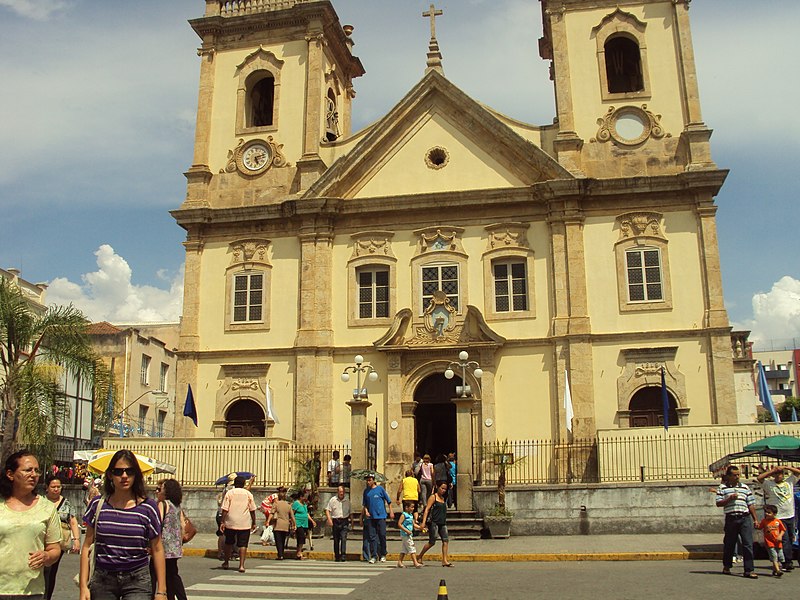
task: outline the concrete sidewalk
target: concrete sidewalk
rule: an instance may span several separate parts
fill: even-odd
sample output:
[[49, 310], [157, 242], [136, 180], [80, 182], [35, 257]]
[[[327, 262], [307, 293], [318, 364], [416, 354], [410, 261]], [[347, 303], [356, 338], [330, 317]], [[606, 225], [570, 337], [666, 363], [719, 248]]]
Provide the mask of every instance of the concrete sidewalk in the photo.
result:
[[[513, 536], [508, 539], [464, 540], [453, 540], [450, 544], [450, 558], [457, 562], [590, 561], [619, 561], [713, 559], [722, 559], [722, 532], [718, 534], [654, 534], [632, 535], [546, 536]], [[202, 533], [184, 546], [184, 556], [217, 557], [217, 540], [215, 535]], [[332, 542], [331, 538], [313, 539], [314, 551], [309, 551], [306, 543], [306, 556], [316, 560], [333, 560]], [[276, 558], [275, 546], [261, 546], [259, 534], [252, 534], [247, 557], [264, 558]], [[360, 560], [361, 539], [350, 536], [348, 540], [348, 559], [352, 561]], [[401, 543], [389, 540], [388, 545], [389, 553], [388, 560], [396, 560]], [[440, 542], [425, 556], [429, 561], [440, 560]], [[415, 539], [418, 551], [422, 548], [424, 537], [420, 536]], [[293, 541], [290, 541], [292, 554], [294, 550]]]

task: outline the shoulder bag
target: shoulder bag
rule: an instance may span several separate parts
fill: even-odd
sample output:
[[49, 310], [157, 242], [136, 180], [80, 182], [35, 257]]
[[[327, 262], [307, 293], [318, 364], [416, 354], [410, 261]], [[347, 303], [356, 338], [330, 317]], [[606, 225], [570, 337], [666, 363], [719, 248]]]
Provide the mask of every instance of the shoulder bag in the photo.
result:
[[[88, 551], [89, 569], [87, 583], [91, 583], [95, 568], [96, 559], [95, 546], [97, 539], [97, 532], [96, 525], [99, 518], [99, 515], [105, 499], [101, 496], [93, 519], [92, 525], [95, 529], [95, 539], [93, 543], [89, 545]], [[76, 586], [80, 586], [80, 568], [78, 572], [74, 577], [73, 580]]]

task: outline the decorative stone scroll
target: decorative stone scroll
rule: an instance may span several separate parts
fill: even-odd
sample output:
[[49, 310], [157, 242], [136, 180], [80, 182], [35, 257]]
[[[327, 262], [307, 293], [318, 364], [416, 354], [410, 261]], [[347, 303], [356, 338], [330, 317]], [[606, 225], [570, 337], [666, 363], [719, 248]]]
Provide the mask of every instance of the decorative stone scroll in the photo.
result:
[[[285, 156], [282, 153], [283, 144], [278, 144], [271, 135], [265, 140], [255, 140], [247, 141], [240, 139], [236, 147], [228, 150], [228, 161], [224, 169], [220, 169], [220, 173], [230, 173], [239, 172], [245, 175], [256, 175], [266, 171], [272, 168], [279, 168], [288, 166]], [[265, 168], [255, 173], [249, 172], [243, 163], [243, 155], [247, 148], [255, 142], [260, 143], [268, 147], [269, 160]]]
[[426, 308], [423, 316], [425, 329], [435, 343], [446, 339], [448, 333], [453, 331], [456, 326], [456, 309], [452, 306], [448, 297], [443, 291], [438, 290], [433, 293], [433, 297]]
[[527, 237], [528, 224], [516, 222], [508, 222], [494, 224], [484, 227], [488, 233], [488, 244], [487, 251], [499, 249], [512, 248], [529, 249], [530, 247]]
[[416, 230], [413, 233], [419, 237], [418, 251], [417, 256], [431, 253], [439, 251], [450, 251], [465, 254], [462, 244], [461, 236], [465, 229], [460, 227], [438, 226], [440, 227], [432, 227]]
[[229, 246], [231, 253], [231, 261], [230, 266], [236, 266], [256, 263], [264, 265], [270, 265], [268, 254], [270, 240], [259, 238], [248, 238], [231, 242]]
[[388, 231], [366, 231], [350, 235], [353, 242], [353, 252], [350, 258], [351, 261], [358, 258], [367, 257], [394, 257], [391, 244], [391, 240], [394, 236], [394, 232]]
[[595, 137], [589, 142], [606, 142], [613, 140], [619, 144], [626, 146], [635, 146], [641, 144], [649, 138], [660, 139], [664, 137], [671, 137], [670, 133], [665, 133], [660, 122], [661, 115], [648, 110], [646, 104], [642, 104], [641, 108], [633, 106], [625, 106], [618, 108], [611, 106], [603, 117], [596, 119], [599, 127]]
[[651, 237], [666, 241], [666, 237], [663, 232], [661, 225], [662, 214], [655, 212], [632, 212], [618, 216], [616, 220], [619, 226], [620, 237], [618, 241], [641, 237]]

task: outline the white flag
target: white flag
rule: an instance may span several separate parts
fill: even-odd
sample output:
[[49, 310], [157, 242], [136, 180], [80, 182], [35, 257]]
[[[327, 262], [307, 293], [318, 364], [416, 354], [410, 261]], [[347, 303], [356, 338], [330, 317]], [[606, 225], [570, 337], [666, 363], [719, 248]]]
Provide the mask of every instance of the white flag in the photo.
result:
[[567, 370], [565, 368], [565, 382], [564, 405], [566, 425], [568, 432], [572, 433], [572, 423], [574, 415]]
[[270, 420], [270, 419], [274, 421], [274, 423], [279, 424], [280, 422], [276, 415], [274, 411], [272, 394], [270, 386], [266, 386], [266, 393], [267, 415], [267, 419]]

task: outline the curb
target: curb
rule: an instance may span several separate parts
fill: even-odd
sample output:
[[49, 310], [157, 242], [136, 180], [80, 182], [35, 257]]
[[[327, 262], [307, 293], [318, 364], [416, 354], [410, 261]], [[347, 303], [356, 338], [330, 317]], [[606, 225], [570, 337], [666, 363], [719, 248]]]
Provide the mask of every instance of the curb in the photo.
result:
[[[588, 561], [664, 561], [687, 560], [722, 560], [722, 552], [702, 551], [688, 552], [683, 550], [674, 552], [604, 552], [575, 554], [571, 553], [528, 553], [506, 554], [493, 553], [481, 554], [450, 554], [451, 561], [456, 562], [565, 562]], [[183, 556], [217, 558], [217, 550], [183, 547]], [[247, 558], [274, 559], [278, 556], [274, 550], [248, 550]], [[333, 561], [334, 557], [332, 552], [309, 551], [304, 553], [309, 560]], [[442, 559], [441, 554], [427, 553], [429, 564]], [[351, 553], [346, 556], [350, 562], [359, 562], [361, 557], [359, 553]], [[387, 557], [387, 562], [397, 561], [399, 555], [390, 553]]]

